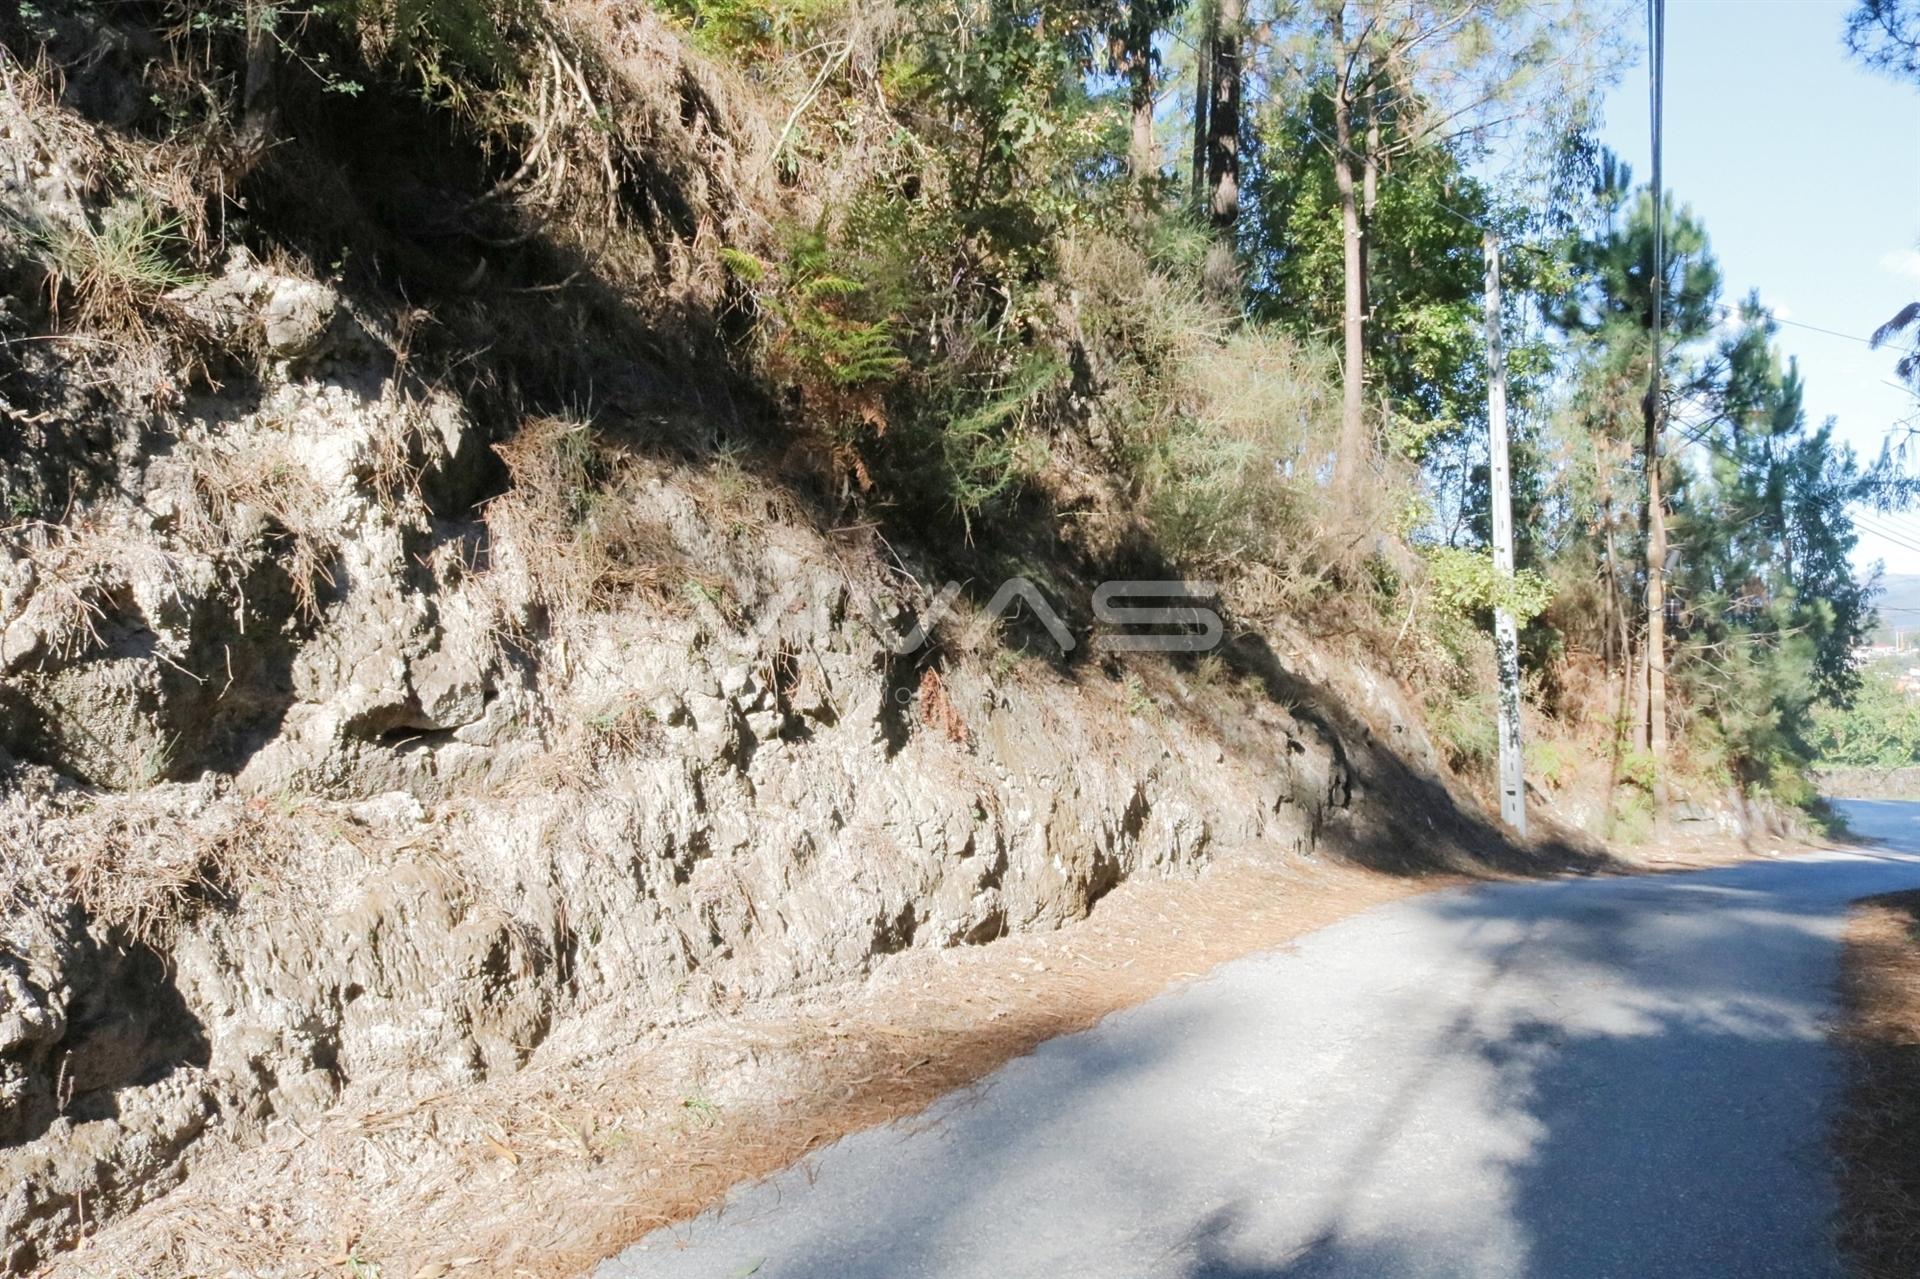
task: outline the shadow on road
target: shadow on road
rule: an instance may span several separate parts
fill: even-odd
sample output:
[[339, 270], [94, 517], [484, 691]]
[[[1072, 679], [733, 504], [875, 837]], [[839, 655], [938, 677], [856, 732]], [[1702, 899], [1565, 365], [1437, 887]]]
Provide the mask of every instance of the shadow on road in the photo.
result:
[[1890, 841], [1887, 852], [1763, 862], [1680, 876], [1498, 885], [1413, 899], [1312, 935], [1291, 952], [1234, 962], [1192, 987], [1109, 1018], [1093, 1031], [1048, 1043], [977, 1088], [940, 1104], [915, 1128], [866, 1132], [821, 1155], [812, 1178], [789, 1175], [737, 1196], [726, 1219], [703, 1218], [678, 1233], [691, 1247], [612, 1274], [726, 1273], [734, 1261], [759, 1262], [763, 1277], [1171, 1275], [1191, 1279], [1317, 1276], [1834, 1274], [1827, 1122], [1839, 1072], [1826, 1039], [1835, 946], [1848, 900], [1919, 883], [1920, 806], [1848, 805], [1856, 831]]

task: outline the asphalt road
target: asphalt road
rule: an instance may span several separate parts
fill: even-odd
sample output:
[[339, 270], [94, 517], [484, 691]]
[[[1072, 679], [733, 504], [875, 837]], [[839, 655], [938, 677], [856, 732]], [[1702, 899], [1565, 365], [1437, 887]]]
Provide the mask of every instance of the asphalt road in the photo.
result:
[[655, 1233], [597, 1269], [596, 1279], [794, 1279], [1059, 1278], [1272, 1279], [1282, 1276], [1794, 1276], [1839, 1275], [1828, 1231], [1834, 1195], [1826, 1140], [1841, 1064], [1824, 1039], [1846, 903], [1863, 895], [1920, 885], [1920, 804], [1848, 804], [1855, 830], [1888, 841], [1884, 853], [1815, 855], [1672, 876], [1542, 882], [1442, 892], [1382, 907], [1309, 936], [1287, 950], [1249, 958], [1021, 1058], [913, 1121], [852, 1136], [689, 1224]]

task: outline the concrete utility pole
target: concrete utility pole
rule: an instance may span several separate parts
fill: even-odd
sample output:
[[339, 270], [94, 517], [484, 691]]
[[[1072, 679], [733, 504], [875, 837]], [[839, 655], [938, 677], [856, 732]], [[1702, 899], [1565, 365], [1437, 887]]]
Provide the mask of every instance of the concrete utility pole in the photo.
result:
[[[1504, 352], [1502, 332], [1498, 236], [1489, 230], [1483, 239], [1486, 263], [1485, 306], [1488, 372], [1491, 512], [1494, 566], [1497, 578], [1510, 583], [1514, 575], [1514, 562]], [[1512, 612], [1502, 604], [1495, 609], [1495, 640], [1498, 671], [1498, 784], [1502, 820], [1520, 837], [1526, 837], [1525, 787], [1520, 718], [1520, 691], [1517, 628]]]

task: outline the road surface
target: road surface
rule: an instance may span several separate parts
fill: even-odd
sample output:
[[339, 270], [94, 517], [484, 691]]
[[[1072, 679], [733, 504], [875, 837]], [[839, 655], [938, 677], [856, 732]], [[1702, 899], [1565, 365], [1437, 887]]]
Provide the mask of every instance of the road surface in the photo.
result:
[[1920, 884], [1920, 804], [1847, 804], [1856, 831], [1888, 841], [1884, 851], [1820, 854], [1687, 874], [1498, 885], [1431, 894], [1375, 909], [1305, 938], [1288, 950], [1247, 958], [1016, 1061], [914, 1120], [846, 1138], [789, 1172], [735, 1192], [722, 1210], [650, 1236], [599, 1268], [594, 1279], [1016, 1279], [1277, 1279], [1282, 1276], [1623, 1276], [1821, 1276], [1841, 1273], [1828, 1235], [1834, 1193], [1826, 1140], [1841, 1064], [1824, 1038], [1847, 902]]

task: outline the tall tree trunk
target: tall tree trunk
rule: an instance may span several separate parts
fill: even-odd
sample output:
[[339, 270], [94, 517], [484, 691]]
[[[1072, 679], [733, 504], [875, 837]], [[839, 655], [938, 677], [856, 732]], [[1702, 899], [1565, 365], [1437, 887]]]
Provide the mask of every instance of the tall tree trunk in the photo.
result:
[[1201, 0], [1200, 37], [1196, 42], [1194, 111], [1191, 160], [1191, 200], [1196, 211], [1204, 207], [1206, 196], [1206, 186], [1208, 147], [1211, 135], [1210, 124], [1212, 53], [1217, 31], [1217, 14], [1210, 0]]
[[1131, 125], [1128, 158], [1130, 175], [1138, 208], [1142, 213], [1150, 211], [1154, 196], [1154, 183], [1158, 176], [1153, 133], [1154, 96], [1152, 38], [1152, 9], [1149, 0], [1130, 0], [1126, 55], [1130, 94]]
[[1379, 95], [1377, 85], [1370, 85], [1367, 95], [1367, 123], [1362, 164], [1361, 216], [1359, 226], [1361, 238], [1360, 296], [1362, 308], [1362, 361], [1366, 358], [1366, 325], [1371, 319], [1371, 282], [1374, 266], [1372, 254], [1375, 241], [1372, 235], [1372, 224], [1378, 199], [1380, 172], [1381, 133], [1379, 114]]
[[[1614, 521], [1611, 478], [1603, 478], [1601, 498], [1602, 521], [1601, 526], [1607, 589], [1603, 593], [1603, 666], [1611, 673], [1616, 660], [1624, 662], [1629, 648], [1626, 615], [1619, 599], [1619, 576], [1613, 536]], [[1624, 668], [1622, 672], [1623, 687], [1630, 675]], [[1602, 473], [1610, 477], [1610, 463]]]
[[1646, 750], [1648, 746], [1648, 723], [1647, 710], [1649, 698], [1649, 679], [1646, 659], [1647, 651], [1646, 637], [1644, 633], [1640, 636], [1641, 643], [1630, 664], [1631, 669], [1633, 697], [1631, 713], [1631, 723], [1634, 745], [1637, 750]]
[[240, 164], [243, 169], [251, 167], [265, 151], [273, 136], [278, 104], [274, 84], [276, 37], [273, 28], [278, 15], [272, 0], [247, 0], [244, 10], [244, 28], [246, 61], [241, 93], [241, 119], [239, 133]]
[[1237, 304], [1240, 286], [1236, 239], [1240, 203], [1238, 145], [1241, 121], [1241, 70], [1244, 0], [1216, 0], [1212, 57], [1208, 152], [1209, 218], [1215, 234], [1205, 271], [1209, 291], [1222, 303]]
[[1645, 443], [1648, 505], [1647, 570], [1647, 607], [1648, 615], [1647, 654], [1648, 683], [1647, 712], [1647, 741], [1653, 769], [1653, 799], [1656, 821], [1663, 821], [1667, 806], [1667, 770], [1666, 679], [1664, 573], [1667, 549], [1664, 504], [1661, 488], [1659, 445], [1661, 411], [1654, 395], [1647, 398]]
[[1344, 292], [1342, 338], [1343, 374], [1343, 413], [1335, 470], [1335, 493], [1352, 493], [1359, 480], [1370, 446], [1364, 415], [1364, 315], [1365, 309], [1364, 232], [1353, 166], [1353, 101], [1344, 84], [1334, 94], [1335, 153], [1333, 167], [1342, 220]]

